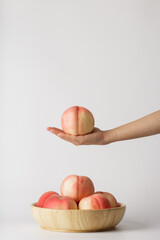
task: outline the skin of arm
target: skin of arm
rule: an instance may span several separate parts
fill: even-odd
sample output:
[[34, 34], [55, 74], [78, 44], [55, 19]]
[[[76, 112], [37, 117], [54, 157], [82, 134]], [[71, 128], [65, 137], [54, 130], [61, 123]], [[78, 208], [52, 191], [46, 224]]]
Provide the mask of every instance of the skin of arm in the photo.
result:
[[94, 128], [93, 132], [89, 134], [82, 136], [75, 136], [64, 133], [62, 130], [54, 127], [48, 127], [47, 130], [64, 140], [72, 143], [75, 145], [105, 145], [114, 142], [125, 140], [133, 139], [137, 138], [144, 137], [160, 133], [160, 110], [159, 110], [135, 121], [126, 124], [110, 130], [103, 131], [98, 128]]
[[144, 137], [154, 135], [160, 133], [160, 110], [158, 111], [157, 111], [148, 115], [137, 120], [126, 124], [110, 130], [110, 142], [114, 142], [119, 141], [132, 139]]

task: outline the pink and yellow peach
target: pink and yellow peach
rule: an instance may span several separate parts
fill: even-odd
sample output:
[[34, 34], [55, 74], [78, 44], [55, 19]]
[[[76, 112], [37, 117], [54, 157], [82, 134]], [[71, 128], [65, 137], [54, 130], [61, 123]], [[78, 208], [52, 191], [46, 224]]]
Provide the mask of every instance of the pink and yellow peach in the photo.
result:
[[61, 194], [62, 196], [66, 196], [70, 197], [76, 201], [77, 202], [78, 202], [83, 198], [93, 194], [94, 192], [94, 187], [93, 183], [90, 178], [89, 178], [85, 176], [69, 175], [71, 176], [66, 177], [63, 181], [61, 185]]
[[75, 135], [84, 135], [93, 131], [94, 127], [94, 118], [91, 112], [87, 109], [83, 107], [76, 106], [72, 106], [74, 107], [71, 107], [64, 112], [61, 119], [61, 123], [63, 131], [68, 134]]
[[97, 194], [101, 194], [109, 200], [111, 207], [112, 208], [118, 207], [118, 204], [116, 199], [111, 193], [107, 192], [104, 192], [98, 191], [94, 193]]
[[75, 201], [72, 199], [68, 197], [63, 197], [59, 195], [51, 195], [44, 203], [43, 207], [45, 208], [56, 209], [77, 209], [77, 205]]
[[111, 208], [111, 206], [109, 200], [106, 198], [101, 194], [93, 194], [93, 195], [83, 198], [79, 203], [79, 209], [84, 209], [88, 210], [95, 209], [104, 209]]
[[56, 192], [52, 191], [47, 191], [49, 192], [46, 192], [43, 194], [42, 195], [39, 199], [37, 203], [38, 208], [39, 207], [43, 207], [44, 203], [46, 200], [47, 199], [52, 195], [60, 195]]

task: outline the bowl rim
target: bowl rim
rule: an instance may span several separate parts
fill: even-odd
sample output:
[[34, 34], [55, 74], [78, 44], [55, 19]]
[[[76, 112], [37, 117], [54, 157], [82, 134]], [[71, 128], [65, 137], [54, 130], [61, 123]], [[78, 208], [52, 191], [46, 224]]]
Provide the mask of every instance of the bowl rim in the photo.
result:
[[123, 203], [119, 203], [118, 201], [118, 207], [114, 208], [100, 209], [57, 209], [45, 208], [36, 206], [37, 202], [35, 202], [29, 205], [31, 206], [29, 207], [34, 208], [40, 209], [42, 210], [43, 208], [43, 211], [47, 211], [49, 210], [54, 212], [57, 211], [64, 211], [73, 212], [71, 211], [75, 212], [78, 211], [76, 212], [85, 211], [108, 211], [115, 210], [119, 209], [126, 208], [126, 205]]

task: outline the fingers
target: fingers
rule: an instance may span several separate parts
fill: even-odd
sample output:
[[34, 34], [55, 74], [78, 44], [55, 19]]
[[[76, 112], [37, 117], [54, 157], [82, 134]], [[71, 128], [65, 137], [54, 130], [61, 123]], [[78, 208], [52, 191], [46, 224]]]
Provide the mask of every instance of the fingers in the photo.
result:
[[67, 134], [64, 133], [63, 130], [53, 127], [48, 127], [47, 130], [52, 133], [59, 137], [60, 138], [71, 143], [75, 145], [80, 145], [80, 140], [79, 138], [78, 140], [79, 136], [75, 136]]
[[45, 130], [47, 130], [52, 133], [58, 136], [60, 135], [58, 134], [64, 133], [62, 130], [54, 127], [49, 127]]

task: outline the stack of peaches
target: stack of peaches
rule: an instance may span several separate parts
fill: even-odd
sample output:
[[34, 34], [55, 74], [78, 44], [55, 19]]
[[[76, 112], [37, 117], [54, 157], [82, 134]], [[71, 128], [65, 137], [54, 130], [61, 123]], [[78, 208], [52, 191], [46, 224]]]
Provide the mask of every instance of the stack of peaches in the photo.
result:
[[105, 192], [99, 192], [101, 191], [95, 192], [95, 190], [94, 185], [92, 181], [89, 177], [83, 176], [71, 175], [67, 177], [63, 180], [63, 181], [60, 188], [61, 195], [60, 196], [57, 192], [51, 191], [45, 192], [39, 199], [37, 203], [37, 206], [42, 208], [57, 209], [78, 209], [83, 210], [83, 209], [87, 210], [96, 209], [103, 209], [114, 208], [118, 207], [118, 204], [116, 199], [111, 193]]

